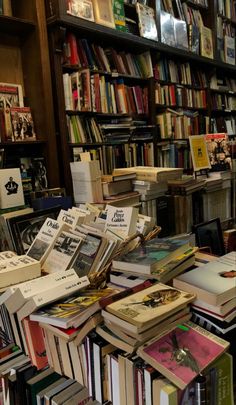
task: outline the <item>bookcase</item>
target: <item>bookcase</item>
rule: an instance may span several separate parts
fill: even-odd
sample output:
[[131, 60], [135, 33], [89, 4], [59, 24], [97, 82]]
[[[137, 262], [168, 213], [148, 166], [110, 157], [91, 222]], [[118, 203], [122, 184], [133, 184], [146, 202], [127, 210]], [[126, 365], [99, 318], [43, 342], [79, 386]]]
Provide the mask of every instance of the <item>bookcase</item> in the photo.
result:
[[[135, 165], [152, 165], [184, 167], [187, 172], [191, 172], [192, 168], [189, 147], [188, 137], [195, 134], [210, 133], [216, 131], [227, 131], [233, 140], [235, 133], [235, 111], [234, 82], [235, 64], [223, 57], [224, 37], [221, 42], [215, 29], [219, 16], [234, 27], [233, 1], [230, 18], [228, 7], [226, 15], [222, 15], [218, 1], [172, 1], [178, 6], [171, 10], [167, 10], [167, 2], [149, 1], [148, 5], [155, 10], [158, 40], [152, 40], [139, 36], [138, 29], [125, 32], [74, 16], [67, 13], [67, 3], [63, 0], [46, 1], [47, 20], [54, 92], [54, 97], [59, 145], [59, 153], [62, 163], [61, 179], [71, 193], [70, 161], [76, 158], [81, 151], [88, 151], [101, 162], [101, 168], [104, 173], [110, 173], [114, 167], [123, 167]], [[163, 13], [171, 15], [182, 25], [181, 14], [175, 15], [180, 3], [187, 14], [191, 8], [191, 13], [200, 13], [204, 25], [197, 28], [203, 39], [209, 35], [209, 31], [203, 32], [204, 28], [212, 31], [212, 55], [208, 54], [200, 49], [199, 54], [188, 48], [184, 42], [168, 45], [163, 37], [165, 33], [162, 18]], [[74, 93], [65, 86], [65, 80], [73, 81], [78, 71], [83, 78], [81, 95], [83, 107], [69, 108], [68, 101], [69, 93]], [[145, 56], [150, 55], [145, 61], [149, 68], [145, 75], [123, 71], [118, 65], [121, 57], [126, 69], [130, 68], [130, 58], [126, 67], [127, 54], [136, 60]], [[104, 50], [111, 66], [110, 71], [103, 67], [101, 61], [94, 67], [93, 58], [97, 56], [96, 46]], [[123, 89], [128, 97], [127, 105], [114, 105], [116, 86]], [[96, 81], [104, 82], [105, 108], [96, 104], [104, 101], [96, 99]], [[135, 4], [124, 4], [125, 14], [138, 22]], [[78, 64], [73, 58], [78, 53], [80, 59], [84, 52], [87, 56], [88, 62]], [[75, 136], [75, 126], [81, 134], [81, 124], [87, 134], [81, 137]], [[135, 89], [142, 93], [142, 109], [140, 107]], [[225, 29], [222, 34], [232, 38], [233, 32]], [[217, 74], [224, 78], [225, 88], [221, 86]], [[68, 43], [70, 48], [70, 58], [66, 58]], [[90, 106], [86, 105], [89, 87]], [[128, 134], [121, 129], [133, 127]], [[199, 38], [198, 48], [204, 47]], [[189, 19], [188, 30], [193, 23]], [[116, 127], [116, 134], [112, 126]], [[137, 67], [137, 61], [133, 64]]]
[[9, 142], [2, 139], [0, 144], [0, 148], [4, 150], [5, 167], [14, 167], [19, 164], [19, 157], [44, 157], [47, 167], [47, 174], [50, 187], [57, 187], [59, 183], [56, 143], [52, 94], [51, 79], [46, 25], [45, 20], [45, 9], [43, 1], [19, 1], [12, 0], [11, 4], [12, 8], [12, 16], [0, 15], [0, 52], [1, 56], [0, 73], [0, 82], [9, 83], [20, 84], [23, 89], [24, 105], [30, 107], [32, 112], [37, 139], [36, 141], [29, 141]]

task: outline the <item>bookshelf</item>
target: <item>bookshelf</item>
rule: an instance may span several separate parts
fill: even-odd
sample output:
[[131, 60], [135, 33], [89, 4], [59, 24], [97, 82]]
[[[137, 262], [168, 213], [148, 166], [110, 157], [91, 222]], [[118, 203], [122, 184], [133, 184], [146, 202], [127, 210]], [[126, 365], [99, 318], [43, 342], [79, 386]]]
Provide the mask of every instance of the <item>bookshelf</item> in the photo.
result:
[[[53, 0], [46, 3], [50, 53], [53, 73], [52, 77], [55, 94], [56, 125], [59, 136], [59, 152], [62, 159], [62, 165], [61, 178], [68, 190], [72, 191], [71, 182], [70, 167], [69, 163], [79, 151], [89, 151], [103, 161], [100, 165], [105, 173], [112, 169], [114, 164], [104, 164], [106, 158], [106, 152], [115, 159], [116, 152], [121, 156], [118, 160], [122, 167], [135, 161], [145, 162], [145, 152], [148, 144], [152, 150], [152, 157], [149, 161], [151, 165], [163, 164], [172, 161], [171, 165], [183, 165], [187, 172], [191, 171], [191, 165], [189, 151], [188, 136], [195, 134], [211, 132], [216, 128], [220, 128], [220, 124], [216, 125], [216, 121], [229, 120], [229, 115], [234, 118], [234, 107], [215, 109], [213, 105], [214, 98], [218, 97], [218, 92], [211, 88], [211, 79], [217, 72], [221, 72], [224, 76], [233, 77], [235, 72], [235, 64], [227, 63], [222, 59], [217, 51], [217, 39], [215, 29], [218, 15], [217, 2], [205, 2], [186, 1], [180, 2], [195, 13], [200, 13], [204, 25], [212, 30], [213, 58], [203, 56], [199, 53], [195, 53], [188, 50], [169, 45], [161, 41], [161, 4], [160, 0], [148, 2], [150, 6], [156, 11], [156, 22], [159, 41], [149, 40], [129, 32], [124, 32], [67, 14], [66, 3], [62, 0]], [[146, 52], [150, 52], [154, 74], [147, 77], [140, 77], [136, 74], [129, 74], [115, 71], [108, 72], [100, 67], [95, 68], [91, 66], [87, 67], [91, 76], [96, 75], [104, 77], [106, 82], [121, 80], [126, 87], [138, 86], [142, 88], [147, 87], [148, 110], [146, 117], [139, 115], [135, 117], [128, 111], [122, 114], [118, 111], [78, 111], [66, 110], [63, 86], [63, 74], [71, 75], [75, 72], [80, 72], [81, 67], [68, 63], [63, 65], [64, 47], [68, 33], [72, 34], [80, 41], [85, 38], [90, 46], [95, 43], [104, 49], [111, 48], [119, 53], [139, 55]], [[68, 133], [68, 119], [75, 116], [83, 120], [95, 119], [97, 123], [101, 120], [121, 120], [127, 118], [145, 120], [150, 134], [149, 138], [136, 137], [132, 138], [132, 134], [122, 141], [115, 138], [110, 143], [106, 137], [99, 141], [95, 139], [91, 141], [72, 140]], [[181, 82], [180, 77], [175, 80], [171, 77], [161, 77], [156, 74], [156, 66], [167, 63], [171, 60], [178, 72], [185, 68], [189, 70], [189, 76], [187, 80]], [[160, 119], [167, 114], [172, 115], [172, 121], [178, 121], [179, 132], [176, 136], [173, 130], [173, 123], [170, 123], [169, 131], [161, 125]], [[125, 4], [125, 13], [137, 20], [135, 5], [131, 4]], [[233, 101], [234, 94], [224, 92], [224, 101]], [[140, 151], [140, 155], [133, 159], [127, 157], [134, 156], [134, 150]], [[172, 17], [181, 20], [174, 9]], [[172, 156], [166, 156], [171, 152]]]
[[49, 56], [47, 44], [47, 33], [45, 21], [45, 10], [43, 1], [18, 1], [12, 0], [12, 16], [4, 15], [0, 15], [0, 51], [1, 55], [0, 78], [0, 82], [21, 84], [23, 91], [24, 105], [30, 107], [32, 112], [37, 139], [37, 141], [6, 142], [2, 136], [0, 148], [4, 150], [4, 161], [6, 167], [14, 167], [19, 165], [19, 157], [44, 157], [47, 165], [47, 173], [50, 186], [55, 187], [59, 185], [57, 154], [55, 129], [52, 117], [54, 116], [53, 107], [51, 82]]

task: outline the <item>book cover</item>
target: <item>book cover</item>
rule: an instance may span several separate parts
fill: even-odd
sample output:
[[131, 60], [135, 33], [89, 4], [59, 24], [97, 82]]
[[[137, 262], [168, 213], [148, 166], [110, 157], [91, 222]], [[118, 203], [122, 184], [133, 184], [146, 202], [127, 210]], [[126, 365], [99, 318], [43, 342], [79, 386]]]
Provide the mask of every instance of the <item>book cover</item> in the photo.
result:
[[37, 367], [38, 371], [44, 368], [48, 365], [48, 361], [45, 348], [44, 337], [42, 330], [38, 324], [37, 322], [31, 321], [30, 321], [28, 317], [22, 321], [24, 330], [25, 332], [26, 341], [30, 357], [33, 365]]
[[136, 225], [138, 218], [138, 209], [133, 207], [116, 207], [108, 205], [106, 209], [107, 214], [105, 226], [105, 231], [108, 230], [116, 233], [120, 235], [125, 238], [132, 235], [136, 233]]
[[94, 21], [93, 4], [91, 0], [70, 0], [66, 3], [68, 3], [68, 6], [67, 13], [72, 15], [76, 17], [82, 18], [90, 21]]
[[197, 299], [201, 300], [211, 305], [219, 306], [235, 297], [236, 287], [235, 279], [236, 275], [236, 254], [234, 251], [198, 268], [194, 269], [186, 273], [181, 275], [174, 279], [173, 284], [176, 288], [180, 288], [184, 290], [197, 295]]
[[189, 137], [190, 144], [190, 148], [192, 159], [194, 171], [198, 171], [204, 169], [210, 169], [211, 167], [207, 149], [206, 142], [204, 135], [193, 135]]
[[157, 30], [156, 26], [154, 9], [138, 2], [136, 4], [136, 10], [138, 15], [139, 21], [139, 27], [140, 35], [143, 37], [154, 40], [157, 40]]
[[173, 16], [165, 12], [166, 11], [161, 11], [160, 19], [161, 29], [161, 42], [165, 44], [170, 46], [174, 46], [176, 45], [175, 38], [174, 24], [174, 20]]
[[77, 327], [87, 320], [93, 313], [100, 309], [100, 302], [101, 298], [105, 297], [111, 294], [111, 289], [106, 289], [104, 290], [95, 290], [81, 291], [77, 296], [73, 296], [57, 302], [45, 307], [38, 311], [30, 315], [30, 319], [39, 322], [46, 323], [66, 329], [72, 326]]
[[143, 330], [147, 329], [153, 325], [157, 324], [161, 320], [167, 318], [170, 314], [179, 310], [194, 300], [195, 296], [193, 295], [159, 283], [144, 290], [124, 298], [107, 306], [106, 311], [110, 312], [119, 318], [123, 319], [136, 326]]
[[125, 255], [119, 257], [112, 262], [115, 269], [125, 270], [150, 274], [154, 271], [161, 268], [175, 257], [176, 257], [188, 250], [189, 246], [189, 241], [185, 239], [154, 238], [130, 252]]
[[35, 141], [36, 139], [36, 135], [34, 127], [34, 124], [31, 111], [29, 107], [12, 107], [11, 109], [10, 107], [11, 120], [13, 132], [13, 140], [16, 141]]
[[0, 169], [0, 208], [3, 209], [7, 208], [23, 206], [24, 204], [24, 197], [21, 177], [20, 173], [20, 169], [14, 168], [7, 169]]
[[170, 331], [158, 339], [154, 338], [152, 341], [148, 342], [142, 347], [138, 349], [138, 355], [163, 374], [167, 378], [181, 389], [185, 389], [190, 382], [208, 366], [228, 349], [229, 343], [189, 321], [185, 324]]
[[200, 29], [200, 45], [201, 55], [205, 57], [213, 59], [214, 56], [213, 51], [212, 31], [211, 29], [204, 26], [201, 26]]
[[225, 35], [224, 38], [224, 46], [225, 58], [225, 62], [230, 64], [235, 65], [235, 37], [230, 37], [232, 36]]
[[211, 170], [214, 171], [229, 170], [231, 166], [231, 156], [229, 144], [229, 139], [227, 133], [214, 133], [212, 134], [206, 134], [205, 137], [208, 152], [211, 166]]

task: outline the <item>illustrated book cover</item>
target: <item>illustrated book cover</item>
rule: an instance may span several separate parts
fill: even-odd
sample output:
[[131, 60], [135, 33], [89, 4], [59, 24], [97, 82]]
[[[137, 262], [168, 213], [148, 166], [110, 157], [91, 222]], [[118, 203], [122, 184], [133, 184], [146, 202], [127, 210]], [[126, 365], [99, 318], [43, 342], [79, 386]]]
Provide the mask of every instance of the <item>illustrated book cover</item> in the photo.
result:
[[107, 306], [105, 310], [113, 314], [117, 317], [129, 322], [130, 323], [139, 327], [140, 331], [147, 329], [159, 322], [159, 321], [168, 317], [168, 316], [186, 306], [194, 300], [195, 296], [160, 283], [152, 286], [144, 290], [122, 299]]
[[183, 325], [181, 325], [166, 333], [157, 339], [155, 338], [138, 349], [139, 356], [156, 369], [167, 378], [181, 389], [186, 388], [196, 376], [200, 373], [228, 349], [229, 343], [189, 321]]

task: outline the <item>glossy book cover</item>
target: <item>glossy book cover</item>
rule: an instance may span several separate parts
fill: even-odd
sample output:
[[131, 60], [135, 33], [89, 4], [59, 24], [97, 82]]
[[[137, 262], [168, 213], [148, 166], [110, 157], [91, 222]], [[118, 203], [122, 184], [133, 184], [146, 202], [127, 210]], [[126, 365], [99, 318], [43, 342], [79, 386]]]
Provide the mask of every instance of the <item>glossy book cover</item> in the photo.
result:
[[172, 382], [180, 388], [183, 389], [200, 373], [217, 358], [229, 347], [229, 343], [198, 326], [189, 321], [185, 324], [175, 328], [162, 336], [161, 338], [152, 340], [139, 349], [138, 354], [146, 361], [159, 371]]

